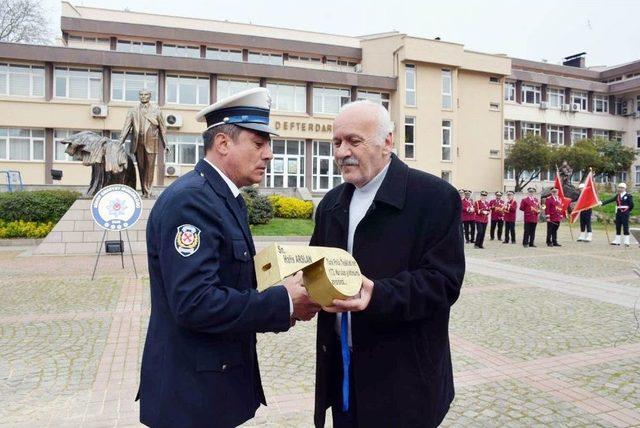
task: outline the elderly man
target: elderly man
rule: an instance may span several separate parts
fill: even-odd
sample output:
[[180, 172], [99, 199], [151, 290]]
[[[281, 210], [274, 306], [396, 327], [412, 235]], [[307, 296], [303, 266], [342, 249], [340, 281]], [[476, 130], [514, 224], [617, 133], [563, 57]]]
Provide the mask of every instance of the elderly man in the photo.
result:
[[618, 193], [608, 200], [601, 202], [601, 205], [605, 205], [615, 201], [616, 203], [615, 219], [616, 237], [610, 245], [621, 245], [621, 232], [624, 232], [624, 246], [630, 246], [629, 223], [630, 214], [634, 207], [632, 195], [626, 192], [627, 187], [625, 183], [619, 183], [617, 187]]
[[142, 361], [139, 395], [141, 422], [154, 427], [234, 427], [253, 417], [260, 403], [265, 404], [256, 354], [256, 332], [279, 332], [288, 330], [295, 319], [309, 320], [320, 308], [310, 301], [301, 283], [301, 273], [284, 281], [284, 285], [257, 292], [253, 260], [255, 250], [247, 219], [247, 211], [239, 187], [261, 182], [271, 158], [269, 116], [269, 98], [266, 88], [255, 88], [230, 97], [204, 109], [196, 117], [207, 122], [208, 128], [203, 134], [205, 156], [192, 171], [181, 177], [162, 193], [151, 212], [147, 228], [147, 243], [151, 293], [151, 312]]
[[463, 239], [460, 229], [461, 203], [455, 189], [442, 179], [410, 168], [392, 154], [393, 142], [389, 115], [381, 105], [368, 101], [359, 101], [346, 105], [335, 120], [333, 128], [333, 153], [346, 182], [327, 193], [316, 211], [316, 225], [310, 245], [338, 247], [348, 250], [357, 261], [364, 276], [359, 297], [344, 301], [336, 300], [320, 314], [318, 319], [315, 412], [315, 426], [324, 426], [326, 408], [332, 407], [333, 427], [435, 427], [444, 419], [454, 395], [448, 331], [450, 307], [458, 298], [465, 270]]

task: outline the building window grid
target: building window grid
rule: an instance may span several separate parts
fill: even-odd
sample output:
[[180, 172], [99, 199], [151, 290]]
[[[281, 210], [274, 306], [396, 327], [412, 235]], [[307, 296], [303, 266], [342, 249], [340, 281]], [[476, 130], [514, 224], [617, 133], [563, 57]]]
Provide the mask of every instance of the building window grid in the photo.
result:
[[549, 144], [556, 145], [564, 145], [564, 127], [556, 125], [547, 125], [547, 140]]
[[571, 91], [571, 96], [572, 104], [577, 104], [578, 106], [578, 110], [585, 111], [587, 110], [588, 100], [588, 93], [584, 91]]
[[0, 128], [0, 160], [22, 161], [31, 162], [40, 162], [44, 161], [44, 145], [45, 141], [43, 129], [13, 128]]
[[68, 138], [72, 135], [81, 132], [80, 130], [56, 129], [54, 132], [53, 146], [54, 162], [73, 162], [77, 163], [81, 161], [77, 160], [74, 160], [72, 156], [68, 155], [65, 151], [68, 145], [62, 143], [62, 140]]
[[390, 102], [388, 93], [379, 92], [371, 91], [365, 91], [357, 90], [357, 100], [369, 100], [381, 104], [385, 109], [389, 110], [389, 104]]
[[177, 75], [167, 75], [166, 82], [166, 101], [170, 104], [193, 105], [209, 105], [209, 77], [204, 77]]
[[289, 140], [275, 139], [271, 141], [273, 156], [272, 161], [267, 165], [266, 182], [266, 187], [287, 188], [305, 187], [305, 140]]
[[609, 138], [609, 132], [608, 130], [594, 129], [593, 132], [593, 137], [596, 138], [600, 138], [608, 140]]
[[32, 97], [37, 98], [44, 97], [44, 67], [35, 65], [0, 63], [0, 95], [4, 95], [26, 97]]
[[541, 100], [541, 87], [536, 85], [526, 84], [522, 85], [521, 93], [522, 97], [521, 98], [523, 103], [528, 104], [540, 104]]
[[547, 96], [549, 107], [556, 108], [560, 109], [565, 103], [565, 92], [563, 89], [555, 88], [549, 88], [547, 91]]
[[259, 81], [250, 80], [246, 79], [246, 80], [226, 78], [217, 78], [217, 96], [219, 100], [223, 99], [240, 92], [248, 89], [255, 88], [259, 87]]
[[313, 112], [321, 114], [338, 114], [342, 107], [351, 101], [351, 91], [348, 89], [321, 87], [317, 87], [313, 86]]
[[608, 96], [604, 95], [596, 94], [593, 97], [593, 111], [596, 113], [608, 113], [609, 111], [609, 103]]
[[526, 122], [522, 122], [522, 134], [523, 136], [532, 135], [537, 136], [541, 136], [541, 124], [539, 123]]
[[251, 63], [271, 65], [283, 65], [283, 55], [280, 53], [273, 53], [263, 52], [249, 51], [248, 56], [248, 62]]
[[505, 82], [504, 87], [504, 100], [506, 101], [515, 102], [516, 100], [516, 87], [515, 82]]
[[452, 75], [451, 70], [447, 69], [442, 69], [441, 72], [442, 85], [441, 86], [442, 104], [442, 108], [448, 110], [452, 109]]
[[572, 145], [579, 141], [587, 138], [588, 134], [587, 129], [585, 128], [571, 128], [571, 143]]
[[416, 124], [415, 117], [411, 117], [407, 116], [405, 119], [404, 131], [405, 137], [404, 149], [405, 159], [415, 159], [415, 132]]
[[218, 48], [213, 48], [207, 47], [205, 55], [206, 59], [219, 60], [226, 61], [241, 62], [243, 61], [242, 52], [241, 50], [230, 49]]
[[173, 44], [163, 44], [162, 49], [162, 55], [165, 56], [181, 57], [192, 58], [200, 58], [200, 47], [198, 46], [179, 45]]
[[312, 169], [313, 179], [313, 191], [327, 191], [343, 182], [342, 176], [333, 156], [333, 146], [332, 142], [313, 140], [313, 165]]
[[442, 120], [442, 139], [441, 143], [442, 147], [442, 154], [441, 161], [451, 161], [451, 156], [452, 140], [451, 136], [452, 128], [452, 122], [449, 120]]
[[148, 54], [156, 54], [156, 43], [154, 42], [133, 41], [127, 40], [117, 40], [116, 47], [116, 51], [123, 52], [135, 53]]
[[505, 141], [515, 141], [516, 133], [516, 128], [515, 121], [505, 121], [504, 124], [504, 135], [503, 137]]
[[272, 100], [272, 108], [274, 111], [306, 113], [306, 86], [280, 83], [267, 83], [267, 88], [270, 93]]
[[167, 163], [186, 165], [195, 165], [198, 161], [204, 157], [204, 146], [201, 134], [173, 133], [167, 133], [167, 146], [169, 150], [164, 161]]
[[416, 70], [415, 65], [411, 64], [405, 64], [405, 105], [411, 107], [416, 107]]
[[640, 166], [638, 165], [636, 165], [635, 168], [635, 184], [636, 186], [640, 186]]
[[111, 99], [115, 101], [126, 101], [131, 102], [139, 100], [139, 91], [145, 89], [151, 91], [151, 100], [157, 103], [158, 85], [158, 77], [156, 73], [117, 71], [113, 71], [111, 82]]
[[110, 39], [106, 38], [96, 37], [69, 35], [67, 45], [69, 47], [87, 48], [91, 49], [108, 50], [110, 49]]
[[72, 99], [102, 100], [102, 71], [98, 69], [70, 68], [65, 67], [55, 67], [54, 73], [55, 93], [55, 98]]

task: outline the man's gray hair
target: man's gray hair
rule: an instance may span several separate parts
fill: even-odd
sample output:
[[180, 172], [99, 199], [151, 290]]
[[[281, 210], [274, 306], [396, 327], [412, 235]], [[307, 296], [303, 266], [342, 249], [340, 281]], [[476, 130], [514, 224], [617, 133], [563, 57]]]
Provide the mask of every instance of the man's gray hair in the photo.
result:
[[357, 101], [351, 102], [342, 107], [342, 111], [362, 106], [368, 106], [375, 109], [376, 119], [378, 131], [378, 137], [376, 143], [382, 145], [389, 134], [393, 132], [393, 125], [388, 111], [382, 104], [369, 100], [361, 100]]

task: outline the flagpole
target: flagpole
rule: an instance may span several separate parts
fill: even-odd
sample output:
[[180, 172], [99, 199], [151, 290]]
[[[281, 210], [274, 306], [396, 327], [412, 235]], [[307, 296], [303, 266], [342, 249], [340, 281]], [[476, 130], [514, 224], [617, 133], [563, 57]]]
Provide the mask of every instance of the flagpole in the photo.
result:
[[609, 236], [608, 229], [607, 225], [609, 220], [608, 219], [605, 214], [603, 217], [605, 232], [607, 238], [608, 244], [611, 244], [611, 241]]

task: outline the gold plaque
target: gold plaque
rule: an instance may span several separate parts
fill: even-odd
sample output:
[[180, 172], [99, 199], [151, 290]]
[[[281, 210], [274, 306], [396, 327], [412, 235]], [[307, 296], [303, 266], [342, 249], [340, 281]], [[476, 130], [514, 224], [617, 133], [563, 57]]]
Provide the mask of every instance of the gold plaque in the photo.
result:
[[303, 282], [312, 300], [323, 306], [330, 306], [334, 299], [344, 299], [355, 296], [359, 292], [362, 281], [361, 273], [356, 261], [347, 251], [337, 248], [288, 245], [273, 244], [256, 255], [254, 259], [258, 289], [262, 291], [271, 286], [281, 283], [283, 279], [301, 270], [303, 271]]

